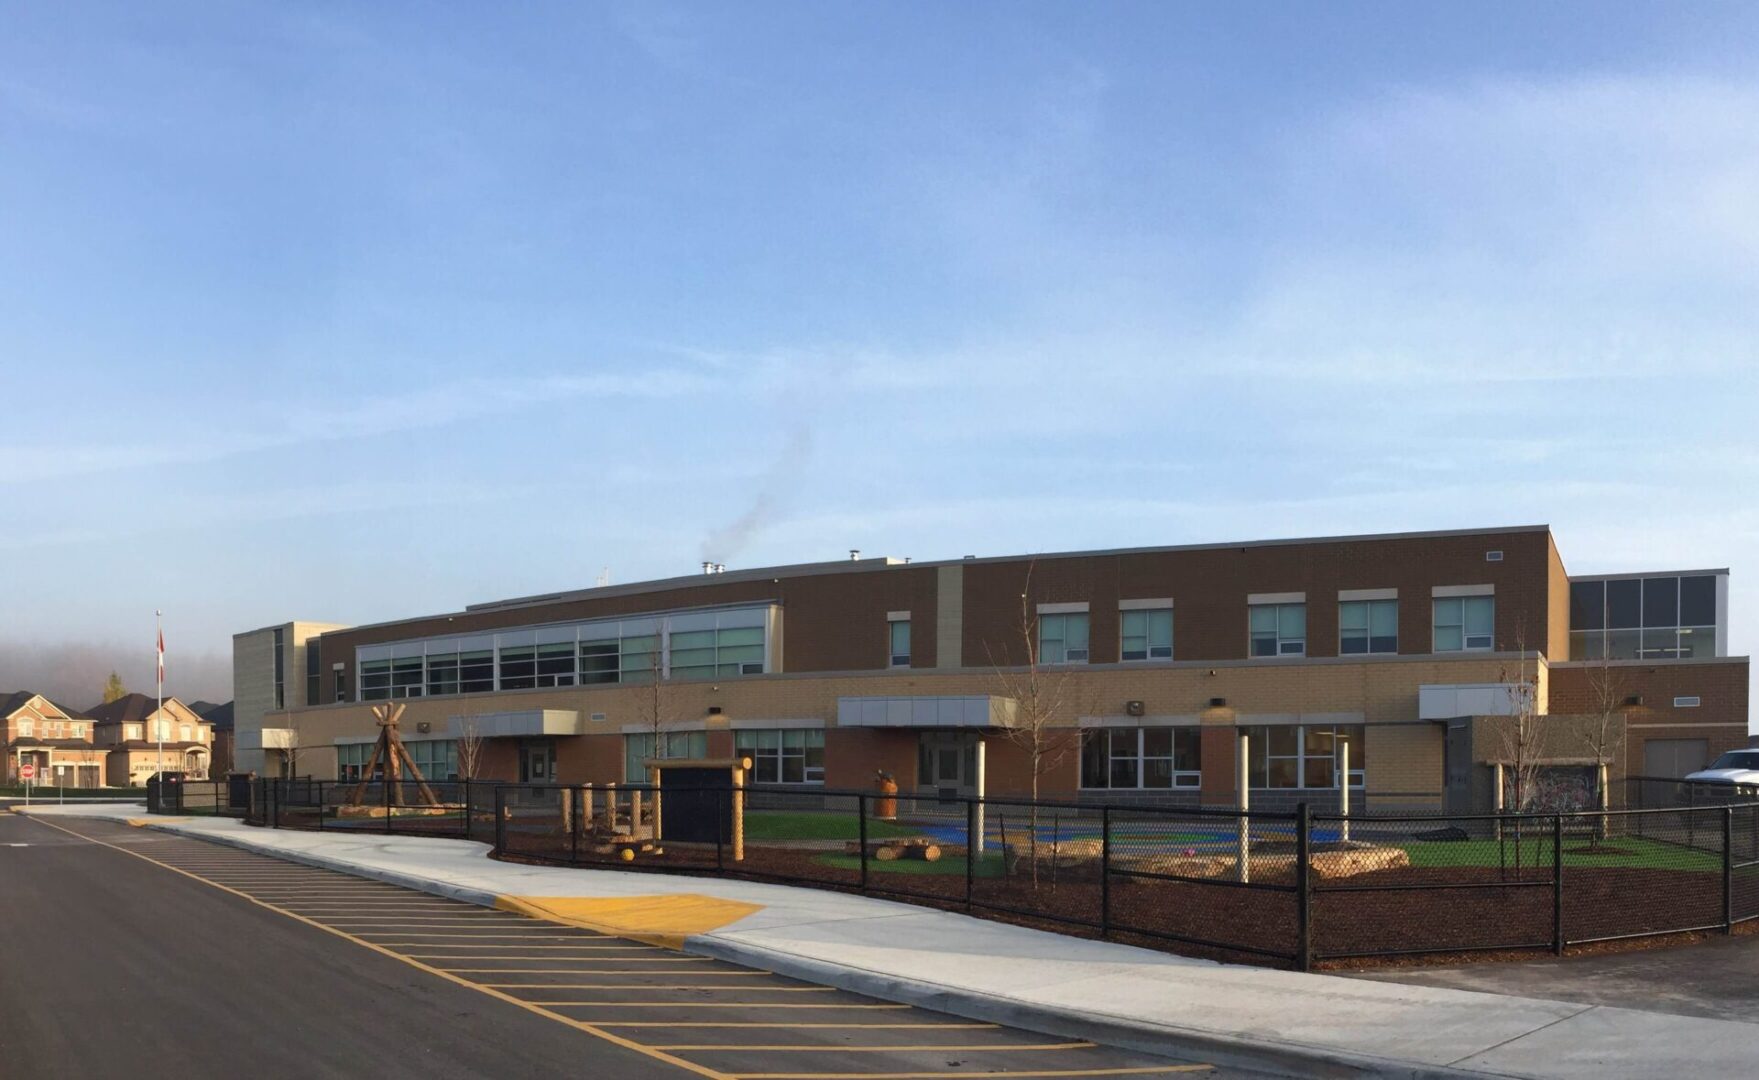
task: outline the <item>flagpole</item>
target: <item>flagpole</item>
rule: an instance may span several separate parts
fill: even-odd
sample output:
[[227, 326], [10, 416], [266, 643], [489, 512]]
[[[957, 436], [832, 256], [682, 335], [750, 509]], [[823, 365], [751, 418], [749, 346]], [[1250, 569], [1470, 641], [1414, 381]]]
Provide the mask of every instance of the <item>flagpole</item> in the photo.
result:
[[157, 704], [154, 721], [154, 729], [157, 742], [157, 769], [161, 783], [163, 782], [163, 738], [164, 730], [162, 713], [163, 703], [163, 655], [162, 610], [155, 610], [156, 622]]

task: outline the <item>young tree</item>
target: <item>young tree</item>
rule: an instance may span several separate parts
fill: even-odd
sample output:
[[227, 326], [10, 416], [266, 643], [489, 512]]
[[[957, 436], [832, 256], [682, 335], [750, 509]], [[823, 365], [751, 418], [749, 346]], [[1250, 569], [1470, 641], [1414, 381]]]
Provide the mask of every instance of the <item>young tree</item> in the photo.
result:
[[[636, 705], [639, 722], [648, 736], [650, 744], [650, 757], [663, 758], [668, 757], [667, 730], [672, 720], [673, 705], [671, 684], [666, 677], [661, 646], [664, 634], [656, 628], [642, 691]], [[636, 782], [645, 782], [647, 778], [643, 776]]]
[[478, 778], [482, 764], [484, 740], [475, 716], [467, 716], [462, 720], [456, 746], [459, 779], [469, 781]]
[[[1028, 846], [1031, 877], [1035, 887], [1038, 881], [1038, 802], [1043, 776], [1063, 763], [1079, 745], [1079, 738], [1071, 738], [1071, 729], [1054, 726], [1073, 701], [1073, 672], [1066, 668], [1042, 663], [1038, 614], [1032, 602], [1031, 585], [1034, 563], [1028, 563], [1019, 598], [1018, 642], [1021, 652], [1017, 658], [1010, 649], [1000, 657], [985, 644], [1000, 695], [1012, 700], [1015, 710], [1004, 722], [1004, 737], [1027, 758], [1031, 804]], [[1012, 662], [1023, 657], [1024, 665]]]
[[102, 700], [105, 705], [116, 701], [125, 696], [128, 692], [118, 673], [113, 670], [109, 675], [104, 688]]
[[1537, 698], [1537, 660], [1532, 661], [1531, 673], [1524, 641], [1517, 638], [1518, 666], [1512, 678], [1506, 667], [1502, 670], [1501, 679], [1508, 687], [1510, 710], [1497, 727], [1500, 761], [1504, 769], [1505, 810], [1516, 813], [1527, 813], [1532, 810], [1539, 794], [1539, 775], [1546, 753], [1546, 720], [1539, 712]]
[[1610, 660], [1603, 656], [1589, 673], [1590, 713], [1588, 723], [1580, 729], [1580, 738], [1596, 766], [1600, 808], [1605, 809], [1609, 803], [1609, 769], [1623, 752], [1626, 736], [1624, 705], [1627, 695], [1627, 686], [1621, 670], [1612, 666]]

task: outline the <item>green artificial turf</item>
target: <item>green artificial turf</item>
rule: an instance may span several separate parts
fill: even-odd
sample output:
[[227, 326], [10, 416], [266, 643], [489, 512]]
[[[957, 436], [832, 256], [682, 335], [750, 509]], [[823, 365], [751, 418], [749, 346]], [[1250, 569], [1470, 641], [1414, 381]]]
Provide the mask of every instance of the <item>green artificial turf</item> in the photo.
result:
[[[854, 814], [835, 812], [747, 810], [744, 821], [745, 836], [748, 841], [807, 840], [858, 840], [860, 836], [859, 818]], [[869, 817], [866, 831], [870, 840], [920, 835], [920, 830]]]
[[[1721, 873], [1721, 854], [1638, 837], [1624, 836], [1610, 837], [1598, 846], [1616, 850], [1592, 851], [1593, 842], [1584, 837], [1565, 837], [1563, 844], [1563, 864], [1566, 872], [1571, 868], [1629, 868]], [[1432, 868], [1517, 866], [1549, 868], [1554, 858], [1550, 836], [1524, 836], [1518, 844], [1512, 835], [1501, 840], [1480, 840], [1421, 842], [1402, 845], [1414, 867]], [[1720, 847], [1720, 836], [1702, 836], [1702, 842]]]

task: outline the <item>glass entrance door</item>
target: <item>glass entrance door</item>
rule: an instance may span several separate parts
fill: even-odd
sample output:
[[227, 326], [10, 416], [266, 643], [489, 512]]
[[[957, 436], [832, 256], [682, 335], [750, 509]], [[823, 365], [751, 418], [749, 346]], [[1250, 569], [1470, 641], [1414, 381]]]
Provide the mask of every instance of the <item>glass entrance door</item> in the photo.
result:
[[940, 793], [971, 794], [975, 769], [975, 734], [959, 732], [926, 732], [921, 735], [919, 754], [919, 787], [934, 789]]
[[555, 781], [555, 759], [553, 746], [548, 742], [522, 744], [520, 752], [520, 783], [549, 783]]

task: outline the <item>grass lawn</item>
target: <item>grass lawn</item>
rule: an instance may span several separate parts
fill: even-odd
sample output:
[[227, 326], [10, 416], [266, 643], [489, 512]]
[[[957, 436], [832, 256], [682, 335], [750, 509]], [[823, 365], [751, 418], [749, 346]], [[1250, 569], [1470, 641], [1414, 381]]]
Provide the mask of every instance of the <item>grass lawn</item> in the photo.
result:
[[[797, 811], [748, 810], [745, 815], [745, 836], [748, 841], [801, 840], [858, 840], [860, 833], [858, 817], [854, 813]], [[922, 830], [870, 818], [867, 826], [869, 840], [922, 835]]]
[[[901, 859], [890, 861], [868, 859], [869, 872], [924, 876], [963, 876], [966, 871], [966, 860], [958, 857], [944, 857], [934, 862], [911, 859]], [[974, 871], [974, 876], [980, 878], [994, 878], [1004, 876], [1004, 865], [1000, 853], [987, 853], [980, 857]], [[815, 858], [814, 862], [835, 869], [858, 872], [861, 863], [857, 856], [834, 853], [826, 853]]]
[[[1592, 845], [1586, 837], [1565, 837], [1563, 844], [1564, 868], [1632, 868], [1721, 873], [1722, 859], [1720, 854], [1632, 836], [1610, 837], [1602, 846], [1610, 850], [1599, 852], [1585, 850]], [[1421, 842], [1402, 845], [1414, 867], [1493, 867], [1516, 864], [1517, 846], [1512, 836], [1507, 836], [1500, 845], [1495, 840], [1473, 840], [1446, 842]], [[1519, 846], [1519, 860], [1522, 867], [1550, 867], [1553, 857], [1551, 837], [1524, 837]], [[1705, 836], [1706, 841], [1719, 844], [1719, 837]]]

